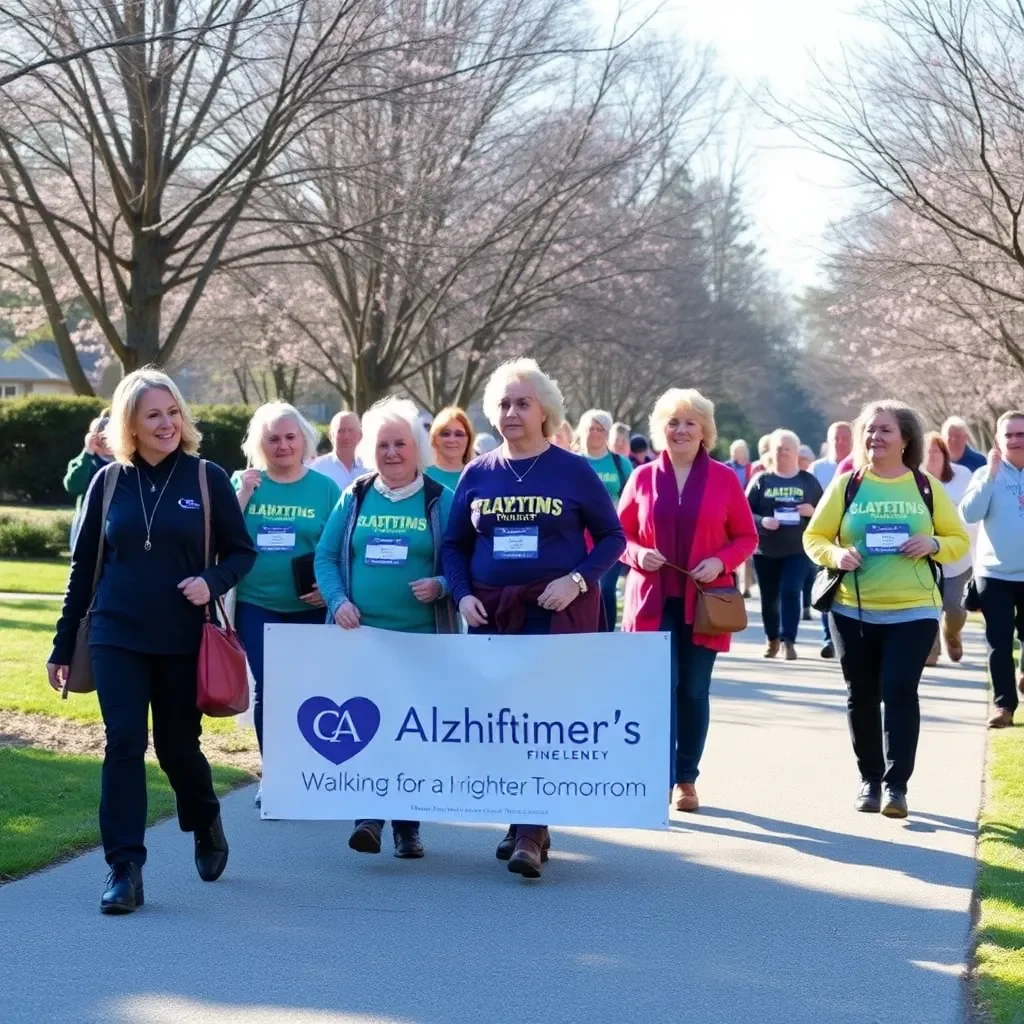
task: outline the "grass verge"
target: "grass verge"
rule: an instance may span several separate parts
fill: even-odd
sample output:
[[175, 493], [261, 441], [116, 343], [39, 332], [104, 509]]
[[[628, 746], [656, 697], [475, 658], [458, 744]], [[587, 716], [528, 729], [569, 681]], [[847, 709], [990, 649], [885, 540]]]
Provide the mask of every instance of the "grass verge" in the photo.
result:
[[975, 994], [992, 1024], [1024, 1024], [1024, 770], [1024, 727], [990, 732], [986, 805], [980, 818], [978, 895], [980, 908], [977, 931]]
[[[96, 723], [102, 721], [96, 694], [71, 694], [67, 700], [62, 700], [46, 683], [45, 664], [51, 652], [54, 629], [62, 607], [59, 601], [11, 599], [0, 603], [0, 710], [18, 711]], [[239, 729], [232, 718], [204, 718], [203, 732], [218, 733], [235, 733]]]
[[[28, 747], [0, 748], [0, 845], [0, 882], [11, 880], [71, 854], [97, 845], [99, 841], [97, 818], [100, 781], [100, 758], [64, 755]], [[158, 766], [146, 763], [149, 800], [149, 820], [150, 824], [173, 814], [175, 805], [173, 793]], [[251, 780], [248, 772], [222, 766], [213, 766], [213, 779], [219, 793]]]
[[66, 506], [37, 506], [6, 504], [0, 504], [0, 516], [10, 516], [36, 522], [49, 523], [67, 520], [74, 515], [75, 510], [74, 505]]
[[33, 593], [63, 595], [68, 576], [69, 567], [67, 561], [60, 559], [44, 560], [0, 559], [0, 592]]

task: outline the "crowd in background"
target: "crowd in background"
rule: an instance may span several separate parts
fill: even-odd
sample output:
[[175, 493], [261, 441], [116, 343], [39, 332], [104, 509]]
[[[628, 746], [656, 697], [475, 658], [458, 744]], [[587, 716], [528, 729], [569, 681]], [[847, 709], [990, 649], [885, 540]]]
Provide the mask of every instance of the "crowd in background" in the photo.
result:
[[[408, 632], [544, 635], [621, 630], [669, 632], [672, 644], [670, 803], [676, 811], [698, 811], [696, 783], [710, 721], [710, 690], [716, 656], [730, 648], [729, 630], [711, 629], [699, 611], [706, 592], [758, 593], [767, 659], [797, 660], [800, 624], [821, 615], [821, 657], [838, 658], [845, 684], [850, 732], [861, 781], [856, 809], [904, 818], [920, 727], [918, 684], [942, 650], [959, 662], [968, 607], [983, 612], [994, 701], [990, 727], [1010, 726], [1017, 706], [1013, 634], [1024, 635], [1024, 412], [1008, 411], [997, 422], [995, 445], [987, 457], [972, 448], [966, 424], [954, 418], [927, 435], [916, 412], [893, 400], [867, 404], [855, 423], [833, 422], [820, 457], [787, 428], [760, 437], [755, 461], [745, 440], [734, 440], [723, 463], [712, 457], [718, 440], [714, 404], [695, 389], [670, 388], [654, 403], [645, 437], [598, 408], [567, 424], [560, 388], [530, 359], [499, 366], [484, 388], [483, 413], [498, 435], [476, 432], [469, 414], [452, 406], [427, 419], [408, 398], [384, 398], [362, 416], [340, 411], [329, 424], [330, 451], [317, 455], [317, 432], [293, 406], [275, 401], [255, 410], [242, 448], [245, 464], [230, 476], [211, 466], [210, 497], [193, 494], [199, 436], [174, 382], [156, 370], [138, 371], [126, 377], [69, 468], [66, 486], [78, 499], [71, 578], [48, 672], [55, 688], [66, 676], [80, 619], [91, 608], [90, 650], [108, 738], [100, 819], [111, 873], [102, 906], [121, 913], [141, 903], [145, 798], [143, 764], [146, 712], [151, 705], [158, 755], [178, 796], [181, 827], [195, 834], [199, 874], [210, 881], [222, 872], [228, 853], [194, 715], [180, 701], [195, 660], [204, 608], [231, 589], [236, 595], [234, 618], [254, 676], [256, 730], [263, 744], [263, 633], [266, 623], [331, 624]], [[552, 842], [546, 826], [513, 822], [495, 852], [512, 872], [539, 877]], [[418, 821], [392, 821], [393, 853], [403, 859], [425, 855]], [[357, 852], [380, 853], [385, 821], [357, 820], [348, 843]], [[213, 503], [217, 563], [203, 547], [197, 511], [207, 499]], [[183, 600], [166, 615], [140, 617], [140, 609], [163, 607], [177, 590]], [[130, 582], [141, 573], [147, 580], [142, 601]]]

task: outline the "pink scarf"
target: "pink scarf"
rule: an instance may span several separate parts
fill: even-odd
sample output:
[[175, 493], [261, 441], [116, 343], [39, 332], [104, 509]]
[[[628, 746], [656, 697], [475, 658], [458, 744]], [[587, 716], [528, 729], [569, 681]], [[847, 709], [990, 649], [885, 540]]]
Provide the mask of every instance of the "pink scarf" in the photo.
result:
[[[670, 563], [689, 571], [692, 545], [709, 473], [709, 455], [702, 444], [680, 495], [677, 487], [675, 473], [667, 451], [662, 452], [653, 479], [655, 541], [658, 549]], [[667, 596], [683, 596], [684, 588], [678, 573], [667, 568], [663, 569]]]

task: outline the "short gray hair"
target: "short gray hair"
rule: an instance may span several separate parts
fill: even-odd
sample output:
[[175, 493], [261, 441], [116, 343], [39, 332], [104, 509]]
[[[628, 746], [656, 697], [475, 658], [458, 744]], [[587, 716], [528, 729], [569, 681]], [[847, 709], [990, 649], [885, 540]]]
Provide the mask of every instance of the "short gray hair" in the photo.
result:
[[359, 417], [357, 413], [345, 410], [341, 410], [332, 416], [329, 426], [329, 437], [333, 443], [342, 420], [347, 417], [354, 417], [359, 423]]
[[730, 445], [729, 452], [731, 457], [735, 458], [735, 457], [739, 451], [745, 452], [749, 459], [749, 447], [745, 439], [735, 439]]
[[801, 443], [798, 435], [792, 430], [785, 428], [778, 428], [770, 434], [769, 451], [773, 451], [780, 443], [786, 442], [790, 443], [799, 454]]
[[966, 421], [961, 416], [950, 416], [942, 423], [941, 432], [944, 438], [950, 428], [958, 428], [963, 430], [967, 435], [969, 440], [971, 440], [971, 431]]
[[483, 411], [489, 422], [498, 429], [500, 421], [500, 402], [508, 385], [514, 381], [525, 381], [532, 385], [545, 416], [543, 427], [543, 435], [550, 440], [564, 420], [564, 400], [557, 382], [543, 372], [535, 360], [530, 358], [518, 358], [501, 363], [493, 372], [485, 387], [482, 400]]
[[409, 430], [417, 450], [417, 465], [421, 473], [432, 464], [433, 458], [428, 434], [416, 404], [408, 399], [391, 396], [378, 401], [363, 415], [361, 425], [362, 437], [356, 449], [356, 458], [369, 469], [376, 466], [376, 450], [379, 433], [382, 427], [388, 424], [405, 424]]
[[591, 425], [596, 422], [603, 427], [611, 442], [613, 419], [610, 413], [604, 410], [596, 409], [589, 409], [580, 416], [575, 435], [576, 439], [582, 450], [585, 450], [587, 436]]
[[302, 459], [303, 463], [307, 462], [316, 455], [318, 440], [316, 431], [300, 412], [290, 404], [282, 401], [275, 401], [261, 405], [254, 413], [249, 422], [246, 434], [241, 447], [250, 465], [261, 470], [266, 470], [269, 464], [263, 444], [265, 434], [273, 425], [287, 419], [293, 419], [303, 437], [304, 447]]

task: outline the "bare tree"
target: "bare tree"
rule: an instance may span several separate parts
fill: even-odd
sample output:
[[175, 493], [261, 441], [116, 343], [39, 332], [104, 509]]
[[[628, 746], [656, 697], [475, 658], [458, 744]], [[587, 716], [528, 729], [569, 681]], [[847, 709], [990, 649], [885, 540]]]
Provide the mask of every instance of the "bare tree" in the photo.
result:
[[[429, 408], [471, 401], [495, 357], [534, 345], [550, 312], [583, 290], [650, 266], [625, 267], [614, 255], [651, 234], [659, 197], [715, 124], [717, 81], [703, 50], [673, 62], [662, 49], [628, 41], [594, 54], [593, 41], [574, 24], [578, 6], [569, 0], [481, 0], [473, 5], [447, 6], [435, 40], [387, 71], [403, 80], [423, 68], [471, 70], [388, 97], [387, 103], [338, 110], [308, 133], [289, 158], [309, 183], [308, 189], [270, 194], [267, 211], [299, 254], [287, 267], [264, 268], [274, 278], [291, 275], [306, 297], [282, 313], [282, 322], [309, 345], [303, 360], [358, 410], [393, 388], [405, 389]], [[377, 89], [375, 71], [369, 68], [364, 89]], [[323, 241], [329, 231], [345, 232], [342, 239]], [[408, 18], [421, 7], [407, 0]]]

